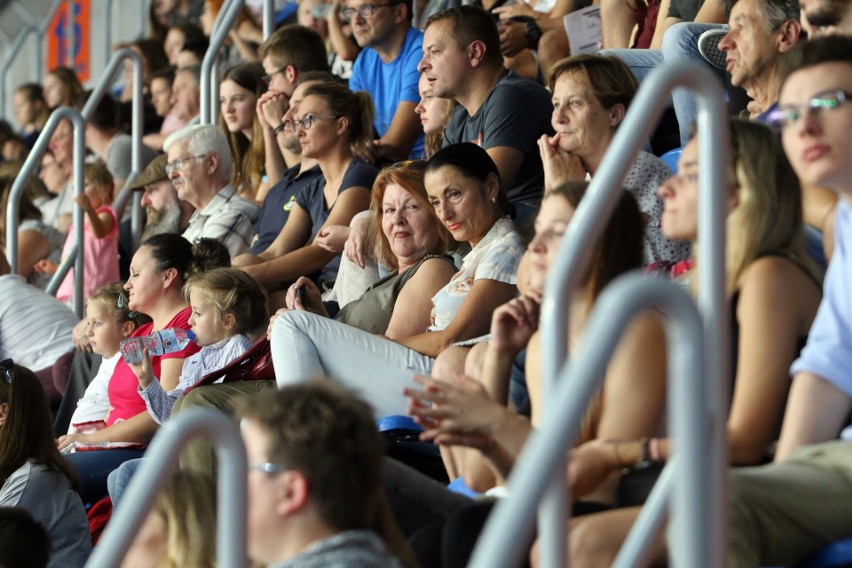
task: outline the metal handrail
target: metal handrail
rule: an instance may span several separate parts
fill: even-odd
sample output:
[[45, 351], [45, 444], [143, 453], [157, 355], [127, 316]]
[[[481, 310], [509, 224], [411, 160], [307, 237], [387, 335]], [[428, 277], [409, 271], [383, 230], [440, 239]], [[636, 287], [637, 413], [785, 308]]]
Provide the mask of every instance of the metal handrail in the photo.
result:
[[655, 308], [663, 313], [668, 357], [668, 375], [671, 386], [669, 410], [673, 442], [677, 450], [677, 468], [679, 475], [674, 482], [673, 514], [675, 537], [672, 542], [673, 566], [700, 568], [709, 566], [709, 548], [717, 546], [716, 535], [722, 528], [713, 526], [701, 499], [714, 481], [705, 463], [705, 452], [710, 424], [705, 410], [706, 392], [703, 386], [704, 353], [703, 348], [703, 322], [694, 302], [684, 290], [670, 281], [644, 278], [641, 274], [629, 274], [619, 278], [606, 288], [597, 301], [588, 323], [579, 353], [560, 373], [558, 383], [545, 400], [548, 419], [539, 431], [532, 434], [518, 460], [508, 483], [509, 497], [498, 504], [489, 519], [472, 557], [471, 566], [479, 568], [516, 565], [526, 551], [515, 543], [532, 533], [535, 507], [548, 488], [546, 483], [560, 466], [578, 430], [586, 407], [602, 381], [610, 358], [630, 320], [642, 309]]
[[274, 0], [264, 0], [263, 7], [263, 18], [262, 22], [263, 28], [263, 39], [266, 40], [275, 30], [274, 26], [275, 24], [275, 19]]
[[[134, 66], [133, 75], [132, 124], [131, 133], [132, 141], [131, 152], [131, 171], [121, 191], [114, 201], [117, 217], [121, 219], [127, 198], [128, 187], [138, 175], [141, 167], [142, 129], [143, 120], [142, 67], [141, 56], [130, 48], [123, 48], [114, 54], [101, 77], [101, 79], [88, 98], [80, 114], [84, 122], [88, 120], [116, 78], [125, 59], [129, 59]], [[57, 290], [68, 270], [67, 265], [80, 253], [82, 240], [77, 238], [77, 246], [70, 250], [65, 261], [53, 276], [46, 290]], [[132, 229], [134, 237], [134, 249], [138, 244], [138, 236], [141, 232], [141, 216], [140, 197], [134, 200], [132, 222]], [[77, 294], [77, 267], [75, 263], [75, 298]], [[81, 278], [79, 282], [81, 299], [83, 282]], [[75, 215], [75, 236], [77, 221]]]
[[38, 36], [38, 26], [31, 24], [23, 27], [17, 35], [13, 43], [6, 53], [3, 62], [2, 70], [0, 70], [0, 111], [4, 116], [6, 112], [6, 105], [7, 79], [13, 63], [16, 59], [29, 35], [34, 33]]
[[[18, 272], [18, 235], [20, 200], [27, 182], [38, 166], [56, 128], [63, 119], [70, 120], [73, 128], [73, 169], [71, 181], [75, 197], [84, 194], [84, 179], [83, 170], [85, 155], [84, 120], [78, 110], [68, 107], [60, 107], [52, 112], [50, 117], [25, 161], [13, 184], [7, 205], [6, 216], [6, 248], [9, 265], [13, 274]], [[75, 313], [81, 318], [83, 313], [83, 255], [81, 251], [76, 258], [73, 303]], [[81, 208], [75, 207], [73, 211], [74, 234], [78, 243], [83, 242], [84, 232], [84, 214]]]
[[[693, 90], [698, 100], [698, 132], [699, 148], [705, 158], [699, 173], [700, 199], [699, 253], [702, 263], [698, 303], [705, 321], [705, 349], [708, 354], [707, 385], [714, 430], [707, 458], [716, 468], [718, 480], [707, 498], [717, 504], [709, 510], [714, 519], [713, 525], [722, 524], [720, 502], [723, 496], [723, 464], [727, 463], [724, 441], [726, 387], [722, 377], [727, 377], [728, 364], [724, 262], [724, 209], [721, 190], [724, 186], [724, 164], [728, 149], [728, 129], [713, 117], [725, 116], [722, 86], [709, 70], [674, 61], [654, 71], [642, 84], [569, 226], [556, 260], [548, 275], [542, 307], [541, 325], [542, 347], [542, 380], [544, 390], [552, 387], [559, 370], [567, 360], [568, 311], [564, 309], [586, 270], [592, 248], [587, 244], [598, 240], [605, 226], [600, 220], [609, 218], [622, 190], [622, 182], [632, 163], [628, 157], [636, 155], [663, 113], [669, 93], [676, 87], [686, 87]], [[542, 566], [565, 566], [563, 541], [566, 505], [562, 483], [554, 481], [543, 506], [540, 522]]]
[[[103, 31], [104, 43], [104, 53], [110, 53], [112, 50], [112, 21], [114, 0], [106, 0], [104, 20], [106, 24]], [[139, 3], [141, 7], [140, 21], [141, 29], [138, 37], [143, 37], [145, 34], [147, 23], [147, 15], [145, 7], [148, 3], [144, 1]]]
[[[88, 98], [82, 112], [84, 119], [88, 120], [96, 107], [113, 84], [121, 71], [124, 61], [129, 59], [133, 65], [133, 95], [131, 105], [131, 170], [123, 186], [113, 201], [113, 206], [119, 219], [121, 219], [130, 193], [129, 187], [142, 170], [141, 158], [144, 117], [143, 70], [143, 62], [139, 53], [129, 48], [122, 48], [114, 53], [102, 75], [100, 80]], [[140, 204], [141, 196], [138, 196], [133, 202], [132, 216], [131, 220], [134, 249], [138, 247], [139, 239], [142, 229], [142, 212]]]
[[221, 48], [240, 11], [244, 4], [244, 0], [227, 0], [216, 16], [208, 48], [202, 61], [201, 69], [200, 106], [200, 124], [214, 124], [214, 114], [212, 106], [213, 102], [218, 100], [218, 82], [212, 80], [214, 66]]
[[213, 410], [191, 409], [176, 416], [162, 426], [147, 449], [142, 465], [133, 477], [124, 495], [121, 507], [117, 509], [98, 544], [87, 563], [85, 568], [111, 568], [119, 566], [135, 535], [153, 505], [154, 499], [165, 485], [178, 460], [180, 452], [190, 440], [203, 435], [212, 440], [218, 459], [217, 484], [217, 530], [216, 534], [217, 566], [224, 568], [241, 568], [246, 565], [246, 527], [247, 511], [245, 506], [247, 461], [244, 445], [235, 422], [221, 412]]

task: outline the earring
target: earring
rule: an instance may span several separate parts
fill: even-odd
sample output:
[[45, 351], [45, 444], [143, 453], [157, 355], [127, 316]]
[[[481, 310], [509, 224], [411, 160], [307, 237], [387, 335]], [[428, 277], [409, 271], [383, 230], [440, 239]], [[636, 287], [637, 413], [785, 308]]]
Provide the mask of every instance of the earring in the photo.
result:
[[491, 200], [492, 204], [496, 204], [497, 200], [497, 198], [496, 197], [492, 197]]

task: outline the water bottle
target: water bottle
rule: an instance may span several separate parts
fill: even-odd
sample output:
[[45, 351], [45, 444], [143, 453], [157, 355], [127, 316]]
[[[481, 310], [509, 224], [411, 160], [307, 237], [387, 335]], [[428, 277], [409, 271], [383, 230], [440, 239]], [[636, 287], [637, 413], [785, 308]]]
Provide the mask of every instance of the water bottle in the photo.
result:
[[195, 335], [192, 331], [179, 328], [170, 328], [154, 332], [147, 336], [129, 338], [121, 341], [119, 347], [124, 361], [129, 364], [137, 364], [143, 361], [143, 350], [146, 346], [150, 356], [158, 356], [183, 350], [189, 343], [195, 339]]

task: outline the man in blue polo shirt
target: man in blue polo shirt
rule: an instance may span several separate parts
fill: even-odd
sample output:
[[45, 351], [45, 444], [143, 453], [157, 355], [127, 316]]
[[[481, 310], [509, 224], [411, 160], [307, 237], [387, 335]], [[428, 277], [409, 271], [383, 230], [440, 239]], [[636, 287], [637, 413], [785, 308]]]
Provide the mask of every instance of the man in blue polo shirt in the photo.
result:
[[356, 41], [363, 49], [354, 63], [349, 85], [353, 91], [363, 90], [369, 93], [373, 99], [376, 109], [374, 126], [378, 137], [369, 150], [373, 162], [402, 160], [407, 157], [421, 158], [424, 151], [422, 127], [418, 116], [414, 110], [420, 99], [418, 89], [419, 73], [417, 69], [422, 47], [423, 33], [411, 26], [412, 14], [410, 0], [347, 0], [342, 14], [350, 21]]

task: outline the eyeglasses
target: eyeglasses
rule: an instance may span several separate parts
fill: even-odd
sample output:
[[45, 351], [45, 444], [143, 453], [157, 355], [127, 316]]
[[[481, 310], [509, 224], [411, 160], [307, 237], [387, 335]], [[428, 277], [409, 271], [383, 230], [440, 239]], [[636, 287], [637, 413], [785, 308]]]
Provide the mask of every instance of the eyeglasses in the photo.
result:
[[181, 170], [189, 165], [190, 161], [199, 159], [200, 158], [205, 158], [208, 154], [203, 154], [182, 158], [178, 158], [172, 161], [165, 164], [165, 172], [168, 177], [172, 170]]
[[13, 359], [9, 358], [0, 362], [0, 370], [7, 384], [12, 384], [14, 376], [15, 370]]
[[285, 472], [290, 469], [280, 464], [268, 462], [262, 463], [251, 463], [247, 466], [250, 471], [258, 471], [267, 474], [277, 474]]
[[261, 79], [265, 85], [269, 86], [271, 83], [275, 75], [285, 70], [290, 65], [286, 64], [271, 72], [262, 76]]
[[308, 114], [299, 119], [294, 118], [290, 120], [293, 132], [295, 132], [300, 125], [305, 130], [310, 129], [316, 119], [337, 120], [341, 115], [328, 116], [311, 114]]
[[780, 106], [769, 115], [769, 122], [774, 126], [781, 129], [794, 125], [801, 117], [811, 113], [815, 116], [820, 116], [826, 111], [830, 111], [839, 108], [843, 103], [852, 101], [852, 93], [841, 90], [829, 90], [817, 94], [804, 104], [793, 104]]
[[400, 2], [386, 2], [388, 3], [374, 4], [364, 4], [356, 8], [346, 8], [340, 12], [345, 20], [351, 21], [357, 13], [362, 19], [370, 18], [374, 12], [376, 8], [396, 5]]

